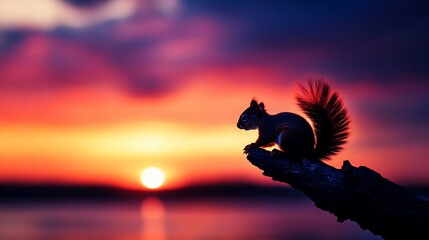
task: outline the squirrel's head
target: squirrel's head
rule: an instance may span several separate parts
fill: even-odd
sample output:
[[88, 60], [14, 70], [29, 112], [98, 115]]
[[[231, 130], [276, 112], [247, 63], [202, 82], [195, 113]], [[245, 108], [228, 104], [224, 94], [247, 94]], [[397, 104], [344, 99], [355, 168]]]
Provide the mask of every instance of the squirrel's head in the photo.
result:
[[252, 100], [249, 107], [241, 114], [237, 123], [237, 127], [240, 129], [248, 130], [257, 129], [259, 124], [259, 118], [264, 114], [266, 114], [265, 107], [263, 102], [258, 103], [255, 99], [252, 99]]

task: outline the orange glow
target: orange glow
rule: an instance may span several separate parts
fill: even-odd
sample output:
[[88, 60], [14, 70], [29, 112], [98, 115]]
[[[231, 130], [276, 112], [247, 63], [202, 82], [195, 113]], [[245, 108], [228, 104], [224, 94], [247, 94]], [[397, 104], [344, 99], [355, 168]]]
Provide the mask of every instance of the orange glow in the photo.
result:
[[[251, 97], [255, 96], [266, 103], [269, 113], [284, 111], [300, 112], [293, 99], [295, 87], [274, 89], [270, 87], [258, 89], [250, 87], [242, 90], [231, 88], [227, 91], [220, 85], [216, 84], [215, 80], [229, 75], [225, 71], [224, 75], [213, 75], [214, 80], [203, 83], [196, 82], [181, 91], [165, 97], [148, 101], [127, 97], [112, 89], [78, 89], [59, 95], [54, 92], [35, 100], [39, 108], [35, 109], [22, 97], [22, 104], [14, 100], [18, 96], [2, 95], [4, 101], [0, 105], [3, 123], [0, 123], [0, 181], [96, 183], [109, 184], [128, 188], [141, 189], [141, 184], [138, 178], [141, 169], [146, 166], [155, 164], [164, 170], [169, 179], [163, 187], [172, 188], [198, 182], [231, 181], [247, 181], [272, 185], [270, 179], [262, 177], [260, 171], [249, 164], [242, 152], [243, 147], [257, 138], [257, 131], [241, 131], [236, 128], [236, 118], [248, 105]], [[392, 153], [388, 166], [382, 160], [390, 150], [386, 149], [380, 152], [371, 148], [359, 146], [365, 143], [365, 139], [381, 140], [386, 136], [391, 136], [392, 132], [384, 131], [368, 122], [352, 109], [352, 132], [350, 140], [338, 157], [327, 163], [340, 168], [343, 160], [347, 159], [356, 165], [364, 165], [380, 172], [385, 176], [395, 179], [410, 179], [406, 172], [396, 170], [402, 163], [400, 159], [406, 157], [406, 153]], [[422, 165], [409, 165], [410, 171], [421, 172], [425, 169]], [[422, 174], [414, 177], [415, 181], [425, 181]], [[14, 108], [7, 104], [8, 100], [15, 103]], [[195, 99], [208, 99], [205, 101], [195, 101]], [[222, 91], [222, 98], [216, 97]], [[145, 119], [141, 121], [134, 121], [141, 118]], [[56, 100], [50, 101], [53, 96]]]
[[[147, 122], [139, 124], [135, 123], [100, 126], [74, 127], [65, 126], [57, 127], [7, 124], [0, 127], [2, 133], [0, 137], [1, 173], [0, 179], [5, 180], [12, 179], [28, 180], [33, 182], [46, 181], [105, 183], [131, 188], [141, 188], [141, 182], [131, 176], [139, 176], [138, 169], [156, 162], [166, 173], [171, 181], [165, 184], [167, 188], [179, 186], [196, 180], [205, 181], [216, 178], [218, 172], [206, 171], [203, 166], [211, 166], [215, 169], [224, 165], [223, 161], [234, 160], [228, 162], [229, 168], [223, 172], [232, 176], [235, 171], [238, 178], [248, 178], [252, 171], [247, 165], [245, 161], [236, 161], [244, 157], [241, 153], [242, 146], [248, 141], [249, 136], [255, 136], [255, 133], [245, 133], [235, 130], [235, 125], [226, 125], [208, 129], [176, 123]], [[194, 164], [195, 160], [204, 164]]]

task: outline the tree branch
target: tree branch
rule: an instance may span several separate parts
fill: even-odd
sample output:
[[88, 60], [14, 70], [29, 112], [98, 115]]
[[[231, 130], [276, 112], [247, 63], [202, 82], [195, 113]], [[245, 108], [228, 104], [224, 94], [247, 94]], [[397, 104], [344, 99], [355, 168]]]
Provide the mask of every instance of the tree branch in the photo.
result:
[[263, 174], [276, 181], [283, 182], [305, 193], [315, 204], [319, 208], [334, 214], [339, 222], [349, 219], [358, 223], [363, 230], [367, 229], [375, 234], [387, 239], [409, 238], [418, 239], [429, 239], [429, 202], [418, 198], [403, 187], [384, 178], [378, 173], [364, 166], [354, 167], [346, 160], [340, 170], [319, 161], [304, 160], [298, 161], [282, 158], [274, 158], [270, 152], [258, 148], [250, 149], [247, 159], [254, 165], [263, 170]]

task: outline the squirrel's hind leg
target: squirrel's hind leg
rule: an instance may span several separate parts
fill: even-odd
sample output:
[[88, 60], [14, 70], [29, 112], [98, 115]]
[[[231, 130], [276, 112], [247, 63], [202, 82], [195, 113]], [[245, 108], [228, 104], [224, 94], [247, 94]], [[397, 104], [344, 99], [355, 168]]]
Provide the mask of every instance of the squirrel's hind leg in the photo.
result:
[[277, 142], [279, 146], [282, 151], [276, 150], [281, 153], [274, 153], [278, 156], [289, 159], [298, 161], [303, 159], [308, 154], [313, 151], [313, 146], [310, 145], [311, 141], [310, 136], [306, 136], [303, 132], [295, 130], [295, 129], [286, 128], [281, 130], [278, 135]]
[[286, 159], [295, 161], [299, 161], [303, 159], [303, 157], [292, 152], [285, 152], [277, 149], [273, 149], [270, 154], [271, 154], [272, 157], [276, 159]]

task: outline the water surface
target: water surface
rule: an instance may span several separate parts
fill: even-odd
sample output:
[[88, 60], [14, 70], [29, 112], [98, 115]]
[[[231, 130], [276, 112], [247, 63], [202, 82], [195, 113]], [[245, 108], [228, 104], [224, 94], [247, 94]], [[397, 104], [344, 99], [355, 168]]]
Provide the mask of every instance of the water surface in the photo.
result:
[[153, 240], [182, 239], [276, 239], [382, 239], [367, 231], [363, 231], [356, 223], [348, 221], [341, 223], [337, 222], [335, 216], [318, 209], [309, 200], [295, 199], [286, 201], [263, 199], [246, 201], [242, 199], [184, 200], [163, 200], [153, 197], [148, 197], [139, 202], [121, 201], [110, 202], [99, 201], [37, 202], [39, 203], [0, 204], [0, 239], [23, 240], [38, 240], [99, 239], [108, 240], [149, 239]]

